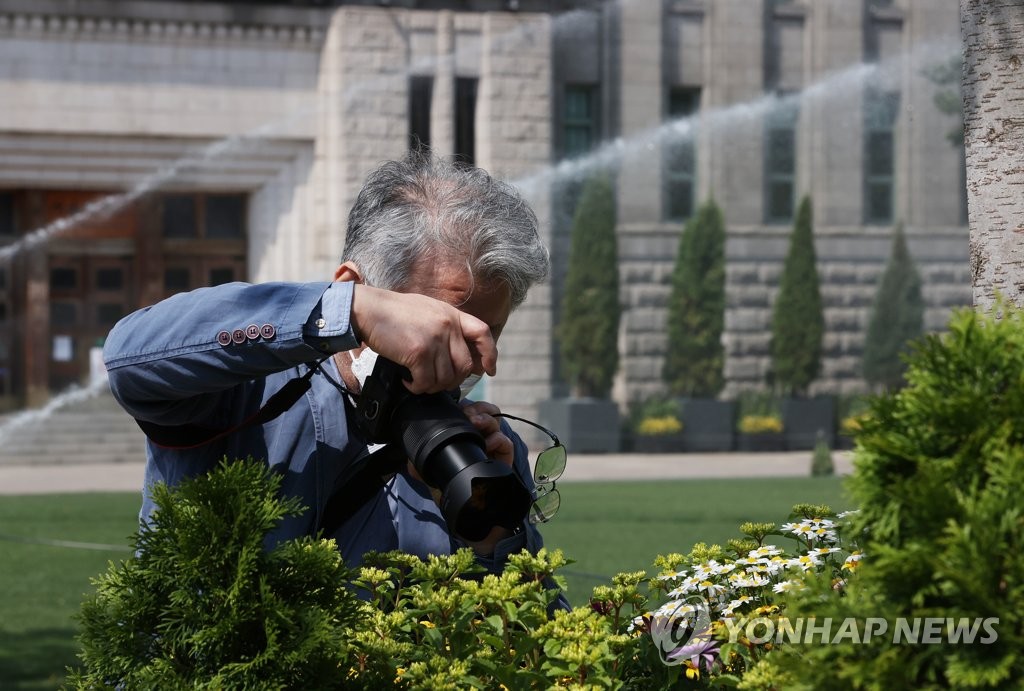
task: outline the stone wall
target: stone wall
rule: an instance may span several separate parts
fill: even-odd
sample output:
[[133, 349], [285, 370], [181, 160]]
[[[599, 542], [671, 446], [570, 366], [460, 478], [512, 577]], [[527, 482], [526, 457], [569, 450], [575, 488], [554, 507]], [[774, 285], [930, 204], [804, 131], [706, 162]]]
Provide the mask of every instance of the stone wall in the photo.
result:
[[[726, 396], [763, 385], [769, 367], [770, 317], [791, 227], [763, 223], [764, 44], [766, 22], [781, 18], [781, 86], [804, 91], [797, 129], [797, 198], [809, 193], [814, 204], [816, 244], [826, 319], [823, 371], [811, 392], [863, 391], [860, 363], [871, 303], [890, 249], [893, 224], [875, 226], [863, 224], [863, 154], [861, 94], [868, 74], [863, 66], [865, 25], [878, 20], [886, 31], [881, 47], [884, 70], [869, 77], [885, 80], [902, 95], [896, 127], [894, 220], [905, 224], [910, 250], [922, 274], [927, 330], [942, 330], [952, 308], [970, 303], [970, 282], [967, 264], [967, 229], [959, 222], [960, 154], [944, 137], [954, 123], [931, 104], [936, 87], [922, 75], [926, 67], [943, 60], [956, 49], [957, 3], [904, 0], [877, 12], [861, 1], [833, 0], [776, 4], [724, 0], [702, 3], [674, 0], [661, 15], [646, 4], [626, 4], [622, 13], [645, 13], [643, 20], [667, 22], [668, 36], [663, 47], [629, 41], [631, 22], [623, 18], [622, 80], [647, 94], [659, 88], [656, 79], [648, 85], [651, 65], [667, 65], [669, 78], [694, 73], [695, 52], [673, 38], [699, 18], [706, 41], [701, 76], [702, 114], [697, 137], [699, 199], [713, 196], [723, 209], [727, 226]], [[623, 406], [665, 391], [660, 377], [667, 341], [665, 327], [670, 278], [683, 223], [669, 224], [658, 218], [660, 182], [656, 156], [650, 156], [640, 174], [627, 156], [620, 172], [620, 270], [624, 315], [620, 340], [623, 357], [615, 399]], [[628, 101], [625, 90], [621, 107], [624, 135], [658, 125], [661, 113]]]

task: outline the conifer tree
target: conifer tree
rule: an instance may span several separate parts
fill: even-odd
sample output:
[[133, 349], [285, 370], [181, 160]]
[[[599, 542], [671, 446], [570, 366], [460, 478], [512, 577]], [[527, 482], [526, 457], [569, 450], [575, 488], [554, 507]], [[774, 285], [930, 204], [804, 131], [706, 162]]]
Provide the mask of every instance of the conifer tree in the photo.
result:
[[889, 390], [900, 388], [906, 366], [902, 358], [908, 343], [922, 335], [924, 306], [921, 290], [921, 279], [908, 250], [902, 224], [896, 227], [893, 238], [892, 251], [877, 291], [872, 309], [866, 337], [863, 360], [863, 371], [865, 379], [873, 386]]
[[780, 288], [774, 304], [771, 328], [771, 351], [773, 384], [783, 395], [803, 395], [820, 371], [824, 325], [824, 319], [814, 245], [811, 199], [804, 197], [798, 210], [780, 282]]
[[608, 396], [618, 364], [617, 338], [620, 314], [618, 283], [617, 241], [615, 233], [616, 217], [613, 188], [608, 176], [593, 177], [585, 185], [573, 220], [569, 261], [561, 309], [561, 322], [557, 330], [563, 373], [571, 384], [574, 395], [601, 398]]
[[226, 463], [208, 475], [185, 481], [175, 488], [157, 484], [152, 491], [157, 510], [135, 538], [136, 556], [114, 565], [96, 581], [97, 591], [84, 602], [80, 613], [83, 669], [71, 675], [74, 688], [176, 689], [311, 688], [326, 689], [343, 687], [353, 648], [352, 628], [360, 609], [349, 583], [351, 575], [333, 541], [308, 538], [286, 541], [268, 551], [264, 542], [273, 526], [302, 512], [297, 498], [279, 499], [280, 477], [263, 464], [251, 460]]
[[724, 385], [724, 348], [721, 341], [724, 324], [725, 296], [725, 251], [726, 231], [721, 210], [713, 200], [708, 200], [687, 223], [681, 237], [672, 279], [672, 288], [668, 310], [668, 347], [663, 377], [672, 393], [695, 397], [715, 397]]

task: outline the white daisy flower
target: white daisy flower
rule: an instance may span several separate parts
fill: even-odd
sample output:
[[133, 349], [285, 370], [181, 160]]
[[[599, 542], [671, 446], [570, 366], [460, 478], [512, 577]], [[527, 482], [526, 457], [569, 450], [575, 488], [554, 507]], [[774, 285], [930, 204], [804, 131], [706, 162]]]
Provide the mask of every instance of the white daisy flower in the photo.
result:
[[773, 592], [780, 593], [791, 592], [797, 589], [801, 585], [796, 581], [787, 580], [778, 583], [773, 586]]

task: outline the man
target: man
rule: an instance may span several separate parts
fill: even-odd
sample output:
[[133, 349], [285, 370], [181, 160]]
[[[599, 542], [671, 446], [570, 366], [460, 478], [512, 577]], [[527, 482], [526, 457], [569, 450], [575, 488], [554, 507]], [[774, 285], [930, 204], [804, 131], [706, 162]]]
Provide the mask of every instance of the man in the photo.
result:
[[[527, 523], [512, 531], [496, 526], [486, 538], [472, 544], [449, 532], [430, 491], [409, 463], [356, 499], [345, 492], [373, 449], [352, 426], [342, 390], [359, 392], [368, 349], [409, 369], [413, 394], [452, 390], [473, 375], [496, 373], [496, 343], [512, 310], [524, 300], [527, 289], [547, 276], [549, 255], [539, 240], [535, 215], [514, 190], [479, 170], [422, 157], [384, 164], [368, 178], [350, 214], [344, 255], [331, 283], [229, 284], [178, 295], [124, 318], [106, 340], [105, 358], [114, 397], [149, 433], [143, 519], [153, 510], [148, 487], [161, 480], [171, 484], [214, 467], [222, 459], [254, 457], [281, 471], [283, 492], [300, 497], [309, 508], [303, 515], [285, 520], [271, 538], [276, 541], [319, 532], [343, 500], [341, 526], [330, 530], [347, 562], [355, 566], [366, 551], [397, 549], [422, 556], [445, 553], [470, 543], [488, 570], [500, 571], [508, 554], [541, 547], [539, 534]], [[513, 466], [528, 487], [532, 486], [524, 443], [496, 418], [497, 407], [483, 402], [465, 405], [464, 413], [484, 437], [489, 456]], [[245, 424], [287, 381], [308, 374], [312, 388], [278, 417], [262, 424]]]

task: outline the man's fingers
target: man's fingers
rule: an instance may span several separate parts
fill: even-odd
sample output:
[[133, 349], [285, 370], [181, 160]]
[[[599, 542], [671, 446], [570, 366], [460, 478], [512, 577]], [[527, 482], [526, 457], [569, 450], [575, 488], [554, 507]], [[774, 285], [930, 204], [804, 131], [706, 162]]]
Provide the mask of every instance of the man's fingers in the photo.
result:
[[[459, 312], [462, 330], [462, 338], [472, 356], [473, 364], [473, 371], [477, 373], [485, 373], [491, 376], [496, 375], [497, 348], [489, 326], [482, 321], [471, 315]], [[478, 366], [482, 371], [477, 371]]]
[[514, 445], [510, 438], [501, 432], [495, 432], [485, 438], [485, 447], [488, 456], [502, 462], [512, 468], [514, 457]]

